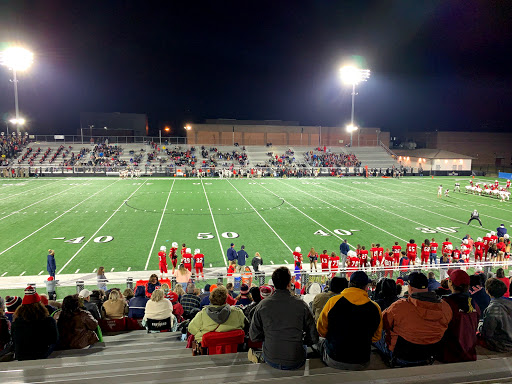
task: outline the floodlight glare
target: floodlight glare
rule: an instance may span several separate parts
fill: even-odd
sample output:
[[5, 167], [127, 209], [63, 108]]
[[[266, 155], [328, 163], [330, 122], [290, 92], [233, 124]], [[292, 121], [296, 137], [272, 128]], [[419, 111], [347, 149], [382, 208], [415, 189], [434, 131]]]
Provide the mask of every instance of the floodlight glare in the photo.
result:
[[366, 81], [370, 76], [370, 69], [360, 69], [353, 66], [345, 66], [340, 69], [340, 74], [342, 81], [346, 84], [352, 85], [356, 85], [363, 81]]
[[33, 53], [21, 47], [9, 47], [2, 52], [1, 59], [1, 63], [11, 69], [17, 71], [23, 71], [27, 69], [32, 65], [33, 61]]
[[349, 124], [346, 126], [347, 132], [352, 132], [357, 130], [358, 128], [358, 127], [352, 124]]
[[13, 124], [20, 125], [24, 125], [26, 121], [24, 118], [17, 118], [19, 119], [14, 118], [12, 119], [10, 119], [9, 122]]
[[187, 125], [183, 128], [186, 130], [191, 130], [192, 127], [189, 125]]

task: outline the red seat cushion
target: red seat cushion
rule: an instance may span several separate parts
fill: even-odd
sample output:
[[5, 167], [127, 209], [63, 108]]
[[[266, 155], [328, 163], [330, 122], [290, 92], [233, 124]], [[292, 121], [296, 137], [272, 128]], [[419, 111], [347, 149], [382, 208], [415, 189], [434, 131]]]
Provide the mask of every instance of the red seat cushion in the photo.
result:
[[143, 330], [146, 328], [142, 326], [142, 318], [138, 319], [136, 318], [132, 318], [128, 317], [127, 319], [126, 317], [126, 329], [129, 330]]
[[243, 344], [244, 340], [245, 334], [243, 330], [233, 330], [235, 331], [223, 332], [209, 332], [203, 335], [201, 345], [208, 348], [208, 354], [211, 355], [217, 354], [236, 353], [239, 344]]
[[126, 330], [126, 322], [125, 318], [121, 318], [123, 319], [103, 319], [99, 321], [99, 325], [102, 331], [105, 332], [121, 332]]

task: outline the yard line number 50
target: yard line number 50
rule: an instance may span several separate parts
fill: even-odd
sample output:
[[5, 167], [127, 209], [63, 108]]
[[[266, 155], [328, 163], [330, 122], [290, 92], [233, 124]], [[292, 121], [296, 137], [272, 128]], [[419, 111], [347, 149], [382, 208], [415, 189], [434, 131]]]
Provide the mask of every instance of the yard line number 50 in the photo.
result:
[[[204, 233], [198, 233], [197, 238], [199, 240], [207, 240], [215, 238], [215, 234], [214, 236], [211, 232], [206, 232]], [[239, 238], [239, 234], [235, 232], [225, 232], [220, 235], [224, 238], [229, 239]]]

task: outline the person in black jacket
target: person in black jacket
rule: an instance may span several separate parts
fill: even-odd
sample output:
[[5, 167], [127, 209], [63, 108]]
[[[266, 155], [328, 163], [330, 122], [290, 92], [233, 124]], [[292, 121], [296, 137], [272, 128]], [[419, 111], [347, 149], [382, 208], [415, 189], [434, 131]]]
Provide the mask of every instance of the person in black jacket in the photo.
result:
[[58, 330], [55, 320], [49, 316], [48, 311], [42, 304], [39, 296], [33, 287], [30, 286], [25, 289], [25, 295], [21, 305], [14, 314], [14, 319], [11, 330], [15, 349], [15, 358], [18, 360], [30, 360], [47, 358], [50, 355], [58, 341]]
[[263, 261], [261, 257], [260, 256], [259, 252], [256, 252], [254, 257], [251, 262], [252, 267], [253, 267], [255, 273], [257, 273], [259, 272], [259, 268], [262, 264], [263, 266]]

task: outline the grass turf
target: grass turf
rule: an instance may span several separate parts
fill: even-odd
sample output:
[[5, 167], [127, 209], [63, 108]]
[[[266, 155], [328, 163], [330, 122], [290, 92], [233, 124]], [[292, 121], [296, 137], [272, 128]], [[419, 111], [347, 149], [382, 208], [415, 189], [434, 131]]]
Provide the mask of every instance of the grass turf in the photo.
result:
[[[294, 263], [291, 252], [298, 245], [306, 256], [309, 248], [339, 252], [340, 239], [347, 238], [352, 247], [358, 244], [369, 246], [375, 241], [389, 249], [398, 240], [403, 247], [411, 237], [421, 244], [424, 239], [435, 237], [439, 243], [448, 236], [456, 244], [467, 233], [476, 238], [504, 223], [509, 226], [507, 219], [512, 211], [510, 203], [500, 203], [497, 199], [451, 192], [449, 197], [437, 198], [437, 185], [442, 184], [452, 190], [455, 182], [460, 181], [463, 190], [469, 178], [444, 177], [430, 178], [413, 177], [400, 179], [325, 178], [311, 179], [161, 179], [70, 178], [0, 179], [0, 258], [0, 276], [10, 276], [46, 274], [46, 255], [48, 249], [55, 249], [58, 273], [91, 272], [102, 264], [107, 271], [158, 269], [157, 253], [162, 244], [169, 249], [172, 242], [185, 243], [193, 250], [198, 247], [205, 256], [205, 266], [224, 267], [226, 250], [233, 241], [238, 249], [243, 243], [251, 258], [257, 250], [266, 264]], [[473, 209], [479, 210], [484, 227], [465, 225]]]

